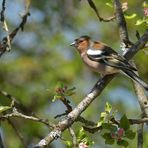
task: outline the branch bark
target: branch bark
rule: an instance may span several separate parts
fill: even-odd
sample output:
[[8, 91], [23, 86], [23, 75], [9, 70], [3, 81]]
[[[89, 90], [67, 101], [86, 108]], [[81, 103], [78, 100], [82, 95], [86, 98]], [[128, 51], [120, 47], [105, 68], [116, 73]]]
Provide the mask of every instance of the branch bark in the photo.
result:
[[139, 124], [141, 125], [138, 125], [137, 134], [138, 132], [137, 139], [137, 148], [143, 148], [143, 124]]
[[[148, 117], [148, 101], [146, 96], [144, 92], [144, 90], [138, 83], [134, 82], [134, 89], [137, 96], [138, 100], [142, 113], [141, 117], [143, 118], [144, 117]], [[137, 148], [142, 148], [143, 146], [143, 129], [144, 123], [137, 126]], [[135, 66], [134, 61], [133, 64], [132, 62], [133, 66]], [[138, 75], [138, 72], [135, 73]]]
[[[144, 90], [138, 83], [134, 82], [134, 87], [136, 95], [138, 99], [139, 104], [142, 112], [142, 119], [144, 117], [148, 117], [148, 100], [144, 92]], [[136, 74], [138, 75], [138, 71]]]
[[128, 45], [130, 41], [129, 40], [127, 28], [126, 23], [122, 9], [122, 6], [119, 0], [114, 0], [115, 9], [117, 22], [119, 29], [120, 36], [121, 42], [126, 43], [124, 44]]

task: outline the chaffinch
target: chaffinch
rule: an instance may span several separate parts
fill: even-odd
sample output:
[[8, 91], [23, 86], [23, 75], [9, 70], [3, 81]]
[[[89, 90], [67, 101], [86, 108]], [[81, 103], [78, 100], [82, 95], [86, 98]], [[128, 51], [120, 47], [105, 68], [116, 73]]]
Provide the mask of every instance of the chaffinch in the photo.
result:
[[130, 64], [124, 57], [120, 55], [110, 47], [103, 43], [99, 41], [94, 41], [88, 36], [82, 36], [78, 38], [70, 45], [73, 46], [74, 46], [78, 51], [84, 63], [94, 71], [100, 73], [101, 75], [105, 75], [117, 73], [121, 73], [129, 77], [133, 80], [137, 82], [141, 85], [147, 90], [148, 90], [148, 84], [146, 83], [133, 72], [138, 70]]

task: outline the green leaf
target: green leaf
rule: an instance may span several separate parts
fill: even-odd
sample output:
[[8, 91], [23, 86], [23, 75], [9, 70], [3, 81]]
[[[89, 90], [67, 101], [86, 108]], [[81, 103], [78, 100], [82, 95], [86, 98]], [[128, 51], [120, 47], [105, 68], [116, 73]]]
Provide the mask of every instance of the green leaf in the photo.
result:
[[62, 97], [59, 95], [55, 95], [52, 100], [52, 102], [54, 102]]
[[83, 140], [87, 137], [83, 128], [82, 127], [79, 131], [77, 138], [78, 136], [78, 140], [79, 142], [82, 141], [83, 138]]
[[123, 128], [124, 130], [128, 130], [130, 128], [130, 124], [128, 118], [127, 119], [126, 115], [123, 115], [121, 119], [120, 118], [120, 122], [119, 127]]
[[102, 136], [103, 138], [107, 140], [107, 139], [111, 139], [111, 134], [109, 133], [104, 133]]
[[73, 91], [77, 88], [73, 87], [69, 89], [67, 90], [69, 91]]
[[102, 112], [100, 116], [100, 120], [97, 125], [97, 126], [101, 126], [103, 122], [104, 124], [105, 121], [105, 117], [107, 116], [106, 112]]
[[105, 112], [101, 112], [100, 118], [101, 117], [106, 117], [108, 114]]
[[144, 19], [141, 19], [137, 20], [135, 25], [139, 26], [140, 25], [144, 23], [146, 21]]
[[112, 106], [107, 102], [106, 101], [105, 110], [107, 113], [110, 113], [112, 109]]
[[90, 146], [94, 144], [94, 141], [90, 140], [90, 139], [86, 134], [83, 128], [82, 127], [79, 131], [77, 138], [78, 143], [82, 142]]
[[105, 133], [101, 136], [105, 139], [105, 144], [110, 144], [111, 146], [114, 142], [116, 140], [112, 138], [110, 133]]
[[52, 102], [55, 102], [57, 98], [55, 95], [52, 100]]
[[127, 147], [129, 144], [126, 140], [120, 140], [122, 141], [117, 141], [117, 144], [121, 146]]
[[143, 3], [143, 7], [148, 7], [148, 4], [145, 0]]
[[124, 15], [126, 19], [132, 19], [136, 17], [137, 15], [138, 14], [134, 13], [130, 15], [124, 14], [126, 15]]
[[105, 144], [109, 144], [110, 145], [114, 144], [115, 140], [116, 139], [106, 139], [105, 142]]
[[69, 91], [68, 91], [64, 94], [67, 96], [71, 96], [75, 94], [75, 92]]
[[107, 1], [106, 5], [112, 8], [113, 8], [113, 4], [108, 2]]
[[136, 133], [131, 130], [127, 130], [126, 132], [125, 130], [125, 137], [126, 137], [130, 139], [134, 139], [136, 135]]
[[111, 124], [109, 123], [102, 123], [102, 127], [103, 129], [107, 129], [110, 130], [111, 128]]
[[65, 94], [66, 96], [70, 96], [76, 93], [75, 92], [74, 90], [77, 88], [73, 87], [69, 89], [68, 89]]
[[72, 146], [72, 142], [70, 141], [64, 141], [64, 143], [65, 143], [67, 148], [71, 148]]
[[116, 132], [117, 131], [117, 127], [113, 125], [110, 123], [102, 123], [102, 125], [103, 129], [107, 129], [111, 131], [112, 132]]
[[0, 106], [0, 113], [1, 113], [11, 108], [12, 107], [6, 106]]

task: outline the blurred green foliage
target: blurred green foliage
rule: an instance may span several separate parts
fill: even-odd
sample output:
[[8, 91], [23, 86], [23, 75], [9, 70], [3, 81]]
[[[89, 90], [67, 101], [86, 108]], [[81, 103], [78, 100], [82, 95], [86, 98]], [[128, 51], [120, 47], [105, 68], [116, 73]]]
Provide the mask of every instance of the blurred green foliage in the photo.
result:
[[[24, 32], [19, 32], [14, 40], [11, 51], [5, 54], [0, 58], [1, 62], [0, 71], [0, 89], [10, 93], [29, 109], [30, 113], [33, 112], [38, 116], [42, 118], [46, 118], [53, 122], [58, 122], [53, 118], [58, 114], [65, 111], [65, 107], [60, 101], [52, 102], [53, 97], [55, 94], [55, 89], [58, 82], [61, 82], [69, 87], [76, 87], [76, 93], [70, 101], [73, 107], [77, 105], [98, 79], [98, 75], [91, 72], [84, 66], [75, 50], [68, 45], [77, 37], [83, 35], [90, 35], [94, 39], [99, 39], [108, 44], [116, 50], [121, 53], [120, 46], [119, 31], [115, 20], [107, 23], [99, 21], [96, 15], [85, 0], [77, 1], [79, 0], [60, 0], [48, 1], [50, 0], [38, 1], [32, 0], [30, 10], [31, 15], [24, 29]], [[108, 101], [119, 111], [119, 116], [122, 114], [127, 113], [128, 117], [139, 118], [141, 113], [136, 97], [133, 92], [131, 81], [127, 78], [123, 76], [119, 76], [113, 80], [95, 102], [87, 109], [83, 115], [87, 118], [94, 121], [99, 118], [99, 114], [103, 109], [105, 102]], [[49, 132], [49, 130], [41, 124], [16, 118], [12, 120], [21, 132], [26, 142], [30, 147], [37, 142]], [[127, 25], [131, 41], [136, 42], [136, 29], [142, 35], [148, 26], [144, 23], [140, 25], [135, 25], [137, 20], [145, 17], [143, 11], [143, 0], [137, 1], [133, 0], [128, 1], [128, 9], [126, 13], [129, 15], [137, 14], [131, 19], [127, 19]], [[6, 12], [5, 14], [10, 32], [21, 20], [19, 14], [24, 11], [24, 1], [16, 0], [6, 2]], [[12, 127], [6, 122], [1, 122], [1, 128], [2, 134], [6, 147], [11, 148], [16, 148], [23, 147]], [[134, 58], [141, 76], [144, 80], [148, 81], [147, 56], [142, 49]], [[114, 14], [114, 9], [106, 5], [106, 3], [111, 3], [111, 0], [94, 0], [99, 12], [102, 17], [108, 17]], [[104, 142], [99, 134], [97, 133], [93, 135], [90, 134], [95, 142], [94, 147], [104, 147], [108, 148], [111, 146], [105, 146]], [[10, 105], [5, 97], [1, 95], [0, 98], [0, 105], [6, 106]], [[60, 140], [58, 142], [54, 142], [50, 147], [65, 147]], [[76, 132], [80, 129], [81, 125], [77, 123], [73, 126]], [[0, 39], [4, 37], [5, 33], [1, 25], [0, 34]], [[130, 143], [131, 148], [136, 146], [136, 139]], [[69, 140], [70, 140], [68, 133], [66, 132], [62, 135]], [[148, 142], [144, 140], [144, 147], [148, 147]], [[145, 133], [144, 139], [148, 137], [148, 133]]]

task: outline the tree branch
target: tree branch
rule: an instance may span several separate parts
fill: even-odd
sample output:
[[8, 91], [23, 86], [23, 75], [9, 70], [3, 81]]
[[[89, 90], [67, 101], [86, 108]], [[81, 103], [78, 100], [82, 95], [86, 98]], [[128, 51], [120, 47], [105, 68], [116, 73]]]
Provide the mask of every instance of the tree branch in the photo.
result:
[[10, 100], [11, 102], [11, 107], [13, 108], [14, 107], [22, 111], [23, 113], [31, 115], [30, 114], [32, 113], [31, 109], [25, 106], [20, 102], [18, 100], [20, 99], [17, 99], [13, 96], [7, 92], [2, 90], [0, 90], [0, 94], [4, 96]]
[[[94, 0], [87, 0], [91, 8], [93, 9], [97, 16], [99, 20], [99, 21], [108, 22], [115, 20], [116, 17], [115, 14], [112, 14], [114, 15], [106, 18], [101, 17], [97, 8], [94, 2], [92, 1]], [[124, 11], [125, 11], [129, 8], [127, 8], [127, 3], [126, 2], [124, 3], [123, 4], [121, 9]]]
[[[23, 31], [25, 23], [26, 24], [28, 16], [30, 16], [29, 10], [30, 4], [30, 0], [27, 0], [26, 3], [25, 8], [25, 12], [22, 16], [22, 20], [18, 26], [18, 27], [15, 28], [10, 34], [3, 38], [1, 42], [0, 43], [0, 58], [6, 51], [10, 51], [10, 49], [11, 43], [14, 38], [20, 29], [21, 30]], [[6, 31], [8, 32], [8, 28], [4, 17], [4, 26]], [[1, 21], [4, 16], [4, 9], [1, 13]], [[2, 1], [5, 2], [5, 0]]]
[[1, 114], [0, 119], [9, 119], [13, 117], [17, 117], [22, 118], [28, 120], [30, 120], [42, 123], [49, 127], [49, 128], [53, 129], [55, 127], [54, 124], [48, 122], [48, 120], [44, 119], [36, 118], [38, 117], [28, 116], [23, 114], [17, 111], [16, 108], [14, 108], [12, 113], [4, 115], [2, 115]]
[[8, 26], [6, 22], [5, 15], [4, 15], [6, 7], [6, 0], [3, 0], [2, 3], [2, 9], [0, 13], [0, 21], [2, 22], [3, 28], [6, 32], [7, 36], [6, 38], [7, 40], [7, 45], [6, 49], [8, 52], [11, 48], [11, 43], [10, 39]]
[[97, 16], [99, 19], [99, 21], [107, 22], [111, 21], [115, 19], [115, 15], [112, 16], [107, 18], [102, 18], [99, 13], [99, 12], [96, 7], [93, 1], [91, 0], [87, 0], [90, 6], [95, 12]]

